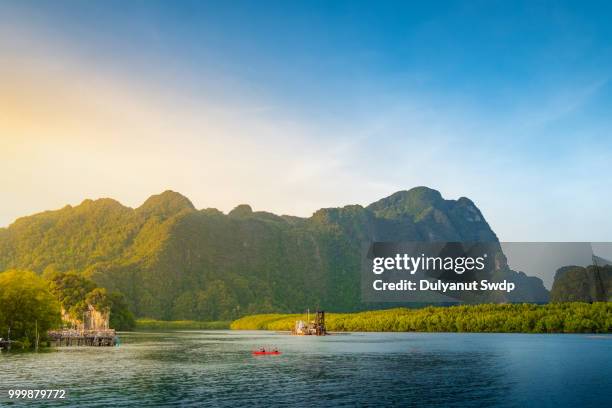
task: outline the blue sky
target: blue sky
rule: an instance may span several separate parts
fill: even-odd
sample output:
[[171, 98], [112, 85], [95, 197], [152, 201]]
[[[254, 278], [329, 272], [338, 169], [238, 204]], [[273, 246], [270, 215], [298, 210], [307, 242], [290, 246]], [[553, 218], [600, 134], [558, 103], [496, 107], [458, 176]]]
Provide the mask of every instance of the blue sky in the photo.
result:
[[612, 7], [606, 2], [323, 2], [53, 1], [2, 1], [0, 11], [0, 85], [5, 91], [0, 103], [10, 121], [0, 124], [0, 140], [7, 142], [0, 181], [7, 186], [0, 208], [0, 226], [22, 215], [79, 202], [82, 198], [110, 196], [135, 207], [149, 195], [170, 187], [190, 197], [198, 207], [216, 207], [226, 211], [243, 201], [258, 209], [307, 216], [320, 207], [368, 203], [398, 190], [424, 184], [440, 190], [446, 198], [471, 197], [503, 241], [612, 241], [611, 120], [612, 26], [608, 23]]

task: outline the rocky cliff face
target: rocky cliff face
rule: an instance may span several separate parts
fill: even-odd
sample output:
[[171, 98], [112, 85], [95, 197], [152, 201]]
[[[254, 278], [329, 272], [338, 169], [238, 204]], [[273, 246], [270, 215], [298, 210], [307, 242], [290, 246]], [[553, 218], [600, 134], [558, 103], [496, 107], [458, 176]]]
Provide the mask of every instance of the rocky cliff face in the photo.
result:
[[367, 210], [373, 212], [376, 217], [383, 220], [390, 220], [394, 224], [401, 223], [403, 227], [408, 227], [412, 233], [412, 241], [457, 241], [488, 242], [497, 241], [497, 237], [491, 229], [481, 213], [471, 200], [463, 197], [458, 200], [444, 200], [439, 192], [425, 187], [418, 187], [407, 191], [401, 191], [380, 200], [368, 206]]
[[[6, 229], [0, 229], [0, 270], [11, 268], [31, 269], [39, 273], [74, 270], [83, 273], [105, 288], [122, 291], [129, 300], [131, 309], [139, 316], [169, 319], [197, 319], [206, 320], [227, 319], [253, 312], [291, 312], [318, 305], [329, 310], [348, 311], [364, 309], [360, 296], [360, 271], [362, 245], [374, 241], [478, 241], [497, 242], [497, 238], [476, 206], [468, 199], [444, 200], [439, 192], [425, 187], [419, 187], [406, 191], [401, 191], [365, 207], [358, 205], [317, 210], [310, 218], [282, 216], [252, 210], [248, 205], [240, 205], [226, 215], [215, 209], [196, 210], [188, 199], [177, 193], [168, 191], [150, 198], [140, 208], [130, 209], [111, 199], [87, 200], [77, 206], [21, 218]], [[527, 277], [507, 269], [502, 261], [500, 276], [529, 283], [524, 288], [533, 291], [533, 301], [541, 301], [547, 293], [539, 279]]]
[[558, 269], [555, 276], [551, 293], [551, 302], [569, 302], [578, 301], [585, 302], [612, 301], [612, 266], [608, 265], [598, 266], [593, 265], [588, 267], [574, 266], [568, 266]]

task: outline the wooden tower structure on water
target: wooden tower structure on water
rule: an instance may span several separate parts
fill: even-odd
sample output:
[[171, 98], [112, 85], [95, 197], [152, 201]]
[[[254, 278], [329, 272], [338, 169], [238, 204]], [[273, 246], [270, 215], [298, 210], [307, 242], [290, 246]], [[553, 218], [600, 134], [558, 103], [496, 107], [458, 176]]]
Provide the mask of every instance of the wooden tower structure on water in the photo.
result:
[[311, 335], [322, 336], [327, 334], [325, 323], [325, 311], [321, 310], [316, 310], [314, 320], [310, 320], [310, 312], [308, 309], [307, 313], [307, 317], [306, 321], [300, 320], [296, 321], [295, 325], [292, 331], [292, 335]]

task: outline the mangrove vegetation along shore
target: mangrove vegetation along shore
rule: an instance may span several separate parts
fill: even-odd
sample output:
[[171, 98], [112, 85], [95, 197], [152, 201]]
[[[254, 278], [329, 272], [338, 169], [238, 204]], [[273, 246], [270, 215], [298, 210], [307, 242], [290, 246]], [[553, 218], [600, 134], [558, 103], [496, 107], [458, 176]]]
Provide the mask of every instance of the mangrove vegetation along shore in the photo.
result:
[[151, 319], [136, 319], [135, 331], [145, 331], [166, 330], [170, 331], [175, 330], [218, 330], [229, 329], [231, 321], [205, 321], [183, 320], [168, 321]]
[[[542, 305], [530, 304], [488, 304], [441, 307], [427, 307], [420, 309], [399, 308], [355, 313], [326, 313], [326, 324], [328, 331], [349, 332], [354, 331], [377, 332], [475, 332], [534, 333], [612, 333], [612, 302], [586, 303], [574, 302], [572, 303], [554, 303]], [[262, 314], [244, 317], [231, 323], [231, 330], [266, 330], [287, 331], [292, 329], [296, 320], [302, 320], [306, 318], [305, 314]]]

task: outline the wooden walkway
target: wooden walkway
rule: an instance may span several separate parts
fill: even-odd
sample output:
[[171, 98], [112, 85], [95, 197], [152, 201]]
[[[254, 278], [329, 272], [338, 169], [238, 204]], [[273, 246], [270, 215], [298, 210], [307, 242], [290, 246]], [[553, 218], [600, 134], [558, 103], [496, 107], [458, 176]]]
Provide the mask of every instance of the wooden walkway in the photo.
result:
[[0, 350], [3, 349], [5, 349], [10, 350], [12, 341], [7, 340], [3, 339], [1, 339], [0, 342]]
[[49, 331], [48, 335], [52, 345], [59, 347], [66, 346], [115, 346], [117, 343], [117, 337], [114, 329], [100, 330], [81, 330], [67, 329], [65, 330]]

